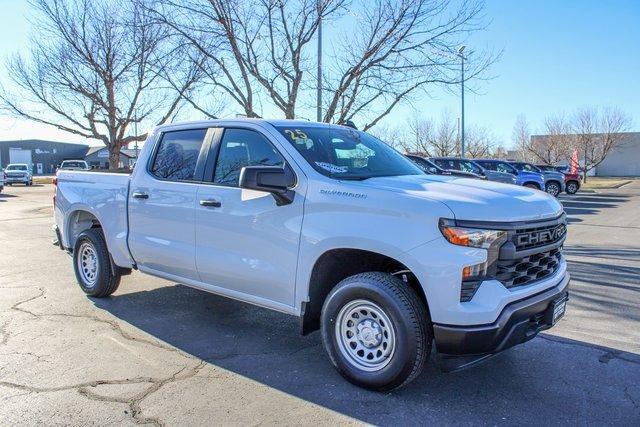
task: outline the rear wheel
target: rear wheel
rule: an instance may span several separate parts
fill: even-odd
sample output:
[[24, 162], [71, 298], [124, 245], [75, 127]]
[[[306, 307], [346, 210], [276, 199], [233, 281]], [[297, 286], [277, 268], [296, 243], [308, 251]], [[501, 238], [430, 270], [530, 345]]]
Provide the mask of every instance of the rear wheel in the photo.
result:
[[539, 188], [536, 184], [532, 183], [525, 183], [524, 186], [525, 187], [539, 190]]
[[579, 184], [578, 183], [574, 181], [571, 181], [567, 183], [566, 188], [566, 192], [569, 194], [576, 194], [579, 188]]
[[77, 280], [81, 288], [87, 295], [100, 298], [108, 296], [117, 290], [122, 276], [114, 271], [118, 270], [113, 268], [102, 231], [98, 228], [94, 228], [82, 232], [75, 243], [74, 252], [74, 268]]
[[546, 184], [546, 188], [545, 189], [547, 193], [555, 197], [556, 197], [560, 194], [561, 188], [559, 184], [555, 182], [550, 182]]
[[337, 370], [349, 381], [362, 387], [377, 390], [390, 390], [401, 386], [409, 382], [419, 375], [431, 351], [432, 337], [432, 327], [426, 308], [416, 293], [405, 283], [393, 276], [379, 272], [370, 272], [349, 277], [338, 284], [330, 293], [324, 303], [321, 318], [321, 328], [324, 347]]

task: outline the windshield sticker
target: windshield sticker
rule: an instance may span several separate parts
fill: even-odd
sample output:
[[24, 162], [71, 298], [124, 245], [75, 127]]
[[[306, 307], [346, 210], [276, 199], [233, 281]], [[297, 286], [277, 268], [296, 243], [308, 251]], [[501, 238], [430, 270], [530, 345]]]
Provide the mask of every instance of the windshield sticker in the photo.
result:
[[325, 170], [326, 170], [331, 173], [345, 173], [348, 171], [348, 167], [344, 166], [340, 166], [329, 163], [323, 162], [315, 162], [315, 164]]

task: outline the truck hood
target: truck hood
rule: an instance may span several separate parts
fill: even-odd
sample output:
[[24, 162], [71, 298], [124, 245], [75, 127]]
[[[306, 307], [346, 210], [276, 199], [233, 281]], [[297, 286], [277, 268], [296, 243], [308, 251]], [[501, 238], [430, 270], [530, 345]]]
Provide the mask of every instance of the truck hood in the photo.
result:
[[454, 214], [456, 219], [479, 221], [510, 222], [555, 218], [561, 214], [563, 210], [562, 205], [553, 197], [541, 191], [513, 185], [474, 179], [429, 175], [411, 175], [405, 176], [371, 178], [363, 181], [351, 182], [355, 185], [399, 193], [445, 204]]

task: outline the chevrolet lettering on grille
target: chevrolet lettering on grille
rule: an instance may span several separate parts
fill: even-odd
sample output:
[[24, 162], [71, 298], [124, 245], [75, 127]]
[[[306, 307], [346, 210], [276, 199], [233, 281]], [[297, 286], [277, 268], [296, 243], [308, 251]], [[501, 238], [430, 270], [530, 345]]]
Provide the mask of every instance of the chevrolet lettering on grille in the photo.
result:
[[516, 246], [533, 245], [542, 245], [546, 243], [551, 243], [561, 239], [566, 232], [566, 226], [562, 224], [552, 229], [539, 231], [535, 231], [516, 235]]

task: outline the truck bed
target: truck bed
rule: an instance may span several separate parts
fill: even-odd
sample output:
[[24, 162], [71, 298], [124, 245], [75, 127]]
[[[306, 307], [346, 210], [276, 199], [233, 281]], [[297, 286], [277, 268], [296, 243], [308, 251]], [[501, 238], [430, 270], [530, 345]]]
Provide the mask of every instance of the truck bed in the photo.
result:
[[60, 232], [62, 246], [73, 250], [77, 229], [81, 229], [91, 219], [85, 214], [79, 215], [75, 213], [82, 211], [88, 212], [98, 220], [102, 226], [107, 243], [114, 261], [119, 266], [131, 266], [133, 262], [127, 247], [127, 203], [130, 177], [126, 174], [120, 173], [84, 171], [59, 171], [57, 175], [57, 188], [54, 215], [56, 224]]

